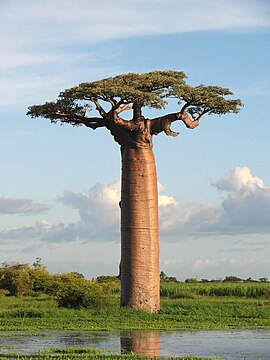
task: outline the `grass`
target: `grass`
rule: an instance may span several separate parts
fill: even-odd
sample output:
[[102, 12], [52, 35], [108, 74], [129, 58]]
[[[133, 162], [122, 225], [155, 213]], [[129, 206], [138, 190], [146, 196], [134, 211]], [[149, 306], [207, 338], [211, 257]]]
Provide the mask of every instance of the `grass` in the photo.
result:
[[[127, 308], [120, 308], [118, 295], [111, 295], [108, 305], [99, 310], [83, 309], [77, 310], [58, 308], [54, 298], [43, 296], [39, 298], [23, 297], [0, 297], [0, 330], [44, 330], [48, 329], [61, 330], [127, 330], [139, 329], [172, 330], [195, 329], [226, 329], [234, 327], [251, 328], [270, 328], [270, 306], [269, 297], [265, 295], [258, 297], [217, 296], [197, 295], [204, 288], [194, 284], [187, 284], [186, 288], [181, 285], [179, 288], [172, 286], [168, 297], [161, 297], [161, 311], [157, 314], [150, 314], [143, 311], [134, 310]], [[196, 290], [191, 291], [191, 287]]]
[[218, 282], [196, 283], [186, 283], [168, 282], [164, 281], [166, 282], [161, 282], [161, 297], [178, 298], [193, 298], [197, 296], [197, 295], [215, 297], [236, 297], [257, 299], [263, 297], [270, 298], [270, 282], [252, 282], [234, 283]]
[[[216, 283], [202, 283], [192, 284], [165, 282], [161, 285], [161, 309], [159, 313], [153, 314], [127, 308], [120, 308], [118, 291], [114, 289], [107, 304], [100, 309], [85, 309], [73, 310], [58, 307], [55, 298], [43, 295], [36, 298], [27, 296], [19, 297], [0, 297], [0, 336], [14, 336], [18, 330], [21, 336], [34, 336], [40, 330], [142, 330], [164, 330], [173, 331], [191, 329], [218, 329], [245, 328], [259, 328], [270, 329], [270, 283], [242, 283], [238, 284]], [[47, 349], [37, 353], [27, 355], [1, 351], [0, 346], [0, 359], [18, 359], [22, 360], [39, 359], [82, 359], [145, 359], [143, 355], [131, 354], [110, 354], [100, 350], [85, 348]], [[191, 356], [180, 358], [187, 360], [203, 359]], [[11, 329], [10, 333], [4, 332]]]
[[[37, 353], [24, 355], [16, 353], [0, 354], [0, 359], [9, 359], [32, 360], [36, 359], [39, 360], [51, 359], [58, 360], [73, 360], [78, 359], [82, 360], [91, 359], [109, 359], [113, 360], [120, 359], [150, 359], [152, 358], [141, 355], [132, 353], [130, 354], [110, 354], [98, 349], [86, 348], [64, 348], [66, 349], [59, 348], [53, 349], [47, 349]], [[171, 359], [192, 360], [210, 360], [210, 358], [205, 358], [189, 356], [182, 357], [175, 357]], [[166, 356], [166, 358], [168, 360], [170, 359]], [[157, 359], [156, 357], [151, 359]]]

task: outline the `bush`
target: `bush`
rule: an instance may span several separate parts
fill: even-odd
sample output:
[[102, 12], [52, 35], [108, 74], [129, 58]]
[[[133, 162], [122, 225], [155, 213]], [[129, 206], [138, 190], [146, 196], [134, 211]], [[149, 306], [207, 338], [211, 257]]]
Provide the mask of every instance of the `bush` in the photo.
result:
[[52, 275], [50, 275], [45, 266], [41, 264], [42, 263], [36, 261], [30, 270], [31, 288], [31, 292], [30, 290], [29, 295], [34, 294], [38, 295], [44, 293], [44, 294], [48, 294], [50, 293], [50, 289], [52, 285], [52, 279], [53, 279]]
[[41, 259], [38, 257], [32, 266], [28, 264], [20, 263], [4, 263], [0, 269], [0, 289], [7, 290], [9, 295], [13, 295], [17, 296], [22, 295], [27, 295], [36, 296], [43, 293], [49, 293], [51, 288], [53, 279], [52, 275], [50, 275], [45, 266], [41, 264]]
[[73, 279], [70, 275], [70, 278], [62, 283], [60, 287], [59, 291], [57, 295], [57, 300], [58, 306], [71, 309], [77, 309], [84, 308], [89, 309], [91, 308], [97, 310], [101, 309], [106, 303], [107, 297], [107, 289], [103, 286], [92, 281], [86, 280], [86, 279], [74, 276]]
[[9, 264], [5, 263], [0, 270], [0, 288], [8, 291], [9, 295], [15, 295], [15, 296], [27, 294], [27, 292], [31, 289], [30, 268], [29, 264], [19, 264], [21, 263]]

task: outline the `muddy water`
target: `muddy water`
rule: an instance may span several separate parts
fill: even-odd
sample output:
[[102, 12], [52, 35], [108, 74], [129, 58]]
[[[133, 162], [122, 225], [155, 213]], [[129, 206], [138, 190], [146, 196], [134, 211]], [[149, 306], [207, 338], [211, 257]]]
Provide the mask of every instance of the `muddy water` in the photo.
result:
[[32, 353], [44, 349], [54, 347], [90, 347], [103, 349], [112, 353], [128, 352], [132, 351], [138, 353], [150, 356], [180, 356], [189, 355], [209, 357], [221, 357], [222, 359], [231, 360], [243, 359], [248, 360], [270, 360], [270, 331], [258, 330], [233, 330], [229, 331], [186, 331], [170, 332], [148, 331], [106, 331], [90, 332], [50, 331], [37, 333], [33, 334], [25, 332], [0, 332], [0, 353], [5, 353], [12, 350], [21, 353]]

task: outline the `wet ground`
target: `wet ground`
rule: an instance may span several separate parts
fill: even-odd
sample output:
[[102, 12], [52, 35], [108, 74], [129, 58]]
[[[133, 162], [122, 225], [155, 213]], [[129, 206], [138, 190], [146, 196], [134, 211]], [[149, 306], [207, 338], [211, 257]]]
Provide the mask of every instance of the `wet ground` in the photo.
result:
[[226, 331], [179, 331], [175, 332], [143, 331], [101, 331], [89, 332], [67, 331], [25, 332], [14, 332], [10, 331], [0, 332], [0, 353], [6, 353], [9, 351], [23, 353], [32, 353], [46, 348], [85, 347], [89, 347], [103, 349], [112, 353], [128, 352], [132, 351], [138, 353], [151, 356], [177, 356], [190, 355], [206, 357], [220, 357], [224, 360], [235, 360], [239, 359], [254, 360], [258, 359], [265, 360], [270, 360], [270, 331], [260, 330], [235, 330]]

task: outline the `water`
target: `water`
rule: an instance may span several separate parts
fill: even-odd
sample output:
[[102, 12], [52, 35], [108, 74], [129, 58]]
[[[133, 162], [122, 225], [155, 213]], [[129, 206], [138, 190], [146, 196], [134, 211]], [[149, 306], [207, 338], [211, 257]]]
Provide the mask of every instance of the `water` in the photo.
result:
[[112, 353], [129, 352], [134, 352], [150, 356], [165, 356], [163, 357], [191, 355], [205, 357], [220, 357], [224, 360], [236, 360], [240, 359], [251, 360], [270, 360], [270, 331], [260, 330], [242, 330], [220, 331], [180, 331], [176, 332], [142, 331], [137, 330], [135, 331], [96, 331], [92, 332], [64, 331], [50, 331], [37, 333], [34, 335], [29, 332], [11, 332], [13, 331], [0, 332], [0, 352], [5, 353], [12, 350], [13, 351], [26, 354], [36, 352], [43, 349], [54, 347], [66, 348], [67, 347], [89, 347], [103, 349]]

